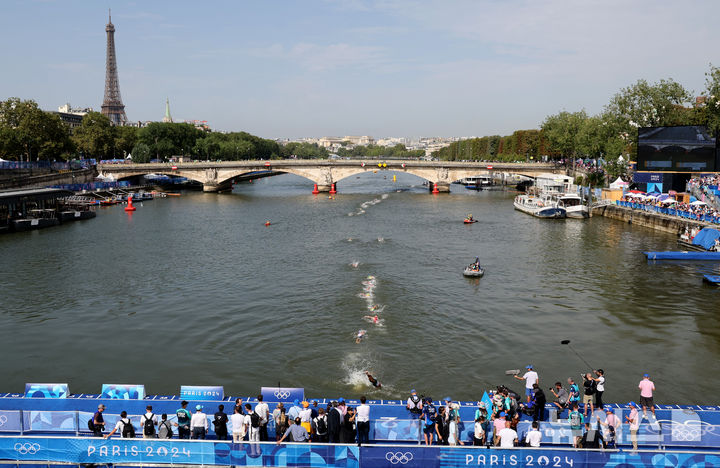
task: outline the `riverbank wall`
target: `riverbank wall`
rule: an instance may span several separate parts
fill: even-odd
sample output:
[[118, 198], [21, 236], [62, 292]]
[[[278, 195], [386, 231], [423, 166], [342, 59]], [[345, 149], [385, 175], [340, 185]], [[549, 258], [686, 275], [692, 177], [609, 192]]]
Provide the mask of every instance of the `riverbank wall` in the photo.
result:
[[601, 216], [625, 222], [629, 224], [633, 224], [670, 233], [677, 234], [682, 231], [687, 227], [691, 228], [695, 227], [702, 228], [709, 224], [704, 222], [671, 216], [654, 212], [649, 212], [641, 211], [615, 205], [605, 205], [596, 207], [592, 209], [592, 216]]

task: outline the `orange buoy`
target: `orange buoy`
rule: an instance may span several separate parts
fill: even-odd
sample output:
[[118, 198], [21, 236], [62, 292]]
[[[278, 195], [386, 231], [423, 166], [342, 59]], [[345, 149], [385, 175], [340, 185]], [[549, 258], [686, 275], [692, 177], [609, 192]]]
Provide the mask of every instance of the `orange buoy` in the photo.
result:
[[331, 190], [328, 192], [331, 194], [336, 194], [337, 192], [336, 187], [336, 183], [333, 182], [331, 186]]
[[265, 223], [265, 226], [270, 226], [271, 224], [271, 223], [268, 219]]
[[132, 205], [132, 196], [129, 196], [128, 199], [128, 205], [123, 209], [127, 212], [132, 212], [136, 211], [136, 207]]
[[438, 194], [439, 192], [438, 188], [437, 183], [434, 183], [432, 192], [430, 193], [434, 194]]
[[314, 188], [313, 189], [312, 194], [316, 195], [319, 194], [318, 185], [319, 184], [314, 184]]

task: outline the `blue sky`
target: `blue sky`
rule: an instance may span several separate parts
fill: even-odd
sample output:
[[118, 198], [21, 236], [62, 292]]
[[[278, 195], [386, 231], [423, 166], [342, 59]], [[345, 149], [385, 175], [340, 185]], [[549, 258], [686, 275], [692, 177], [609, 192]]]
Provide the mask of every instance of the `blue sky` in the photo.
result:
[[517, 129], [537, 128], [546, 116], [562, 110], [599, 112], [615, 92], [641, 78], [653, 81], [671, 77], [699, 95], [711, 62], [720, 66], [720, 35], [714, 25], [720, 17], [720, 3], [712, 0], [685, 1], [651, 0], [620, 1], [508, 0], [445, 1], [425, 0], [190, 1], [4, 0], [0, 4], [0, 99], [12, 96], [36, 100], [43, 109], [52, 110], [68, 101], [74, 106], [100, 108], [103, 96], [105, 63], [105, 27], [108, 7], [112, 7], [120, 85], [128, 117], [133, 120], [161, 120], [167, 96], [175, 119], [200, 119], [220, 130], [242, 130], [270, 138], [337, 135], [409, 136], [456, 136], [508, 134]]

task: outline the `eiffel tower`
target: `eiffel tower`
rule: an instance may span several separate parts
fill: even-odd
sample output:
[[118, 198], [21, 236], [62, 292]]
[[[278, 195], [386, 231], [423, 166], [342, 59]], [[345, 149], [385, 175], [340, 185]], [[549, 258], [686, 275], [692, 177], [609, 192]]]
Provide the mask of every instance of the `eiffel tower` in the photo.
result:
[[101, 113], [109, 118], [112, 123], [116, 125], [124, 125], [128, 120], [125, 111], [125, 107], [122, 101], [119, 88], [119, 84], [115, 51], [114, 36], [115, 28], [111, 21], [111, 16], [109, 10], [109, 21], [106, 26], [107, 38], [106, 63], [106, 73], [104, 99], [101, 108]]

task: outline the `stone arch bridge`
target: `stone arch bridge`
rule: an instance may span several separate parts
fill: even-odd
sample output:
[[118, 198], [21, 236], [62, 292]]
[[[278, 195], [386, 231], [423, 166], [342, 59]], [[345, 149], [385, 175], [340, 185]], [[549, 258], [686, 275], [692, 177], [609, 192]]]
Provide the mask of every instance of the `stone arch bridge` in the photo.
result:
[[97, 169], [101, 176], [112, 176], [118, 180], [153, 173], [187, 178], [203, 184], [203, 191], [214, 192], [230, 188], [232, 180], [256, 171], [270, 171], [275, 175], [286, 173], [294, 174], [308, 179], [317, 185], [320, 192], [328, 192], [332, 185], [345, 178], [370, 171], [397, 171], [415, 175], [430, 182], [430, 188], [437, 187], [440, 192], [448, 192], [451, 182], [467, 177], [503, 173], [533, 177], [543, 173], [564, 173], [564, 169], [552, 163], [505, 163], [399, 160], [303, 160], [290, 159], [265, 161], [261, 160], [210, 162], [125, 164], [98, 164]]

